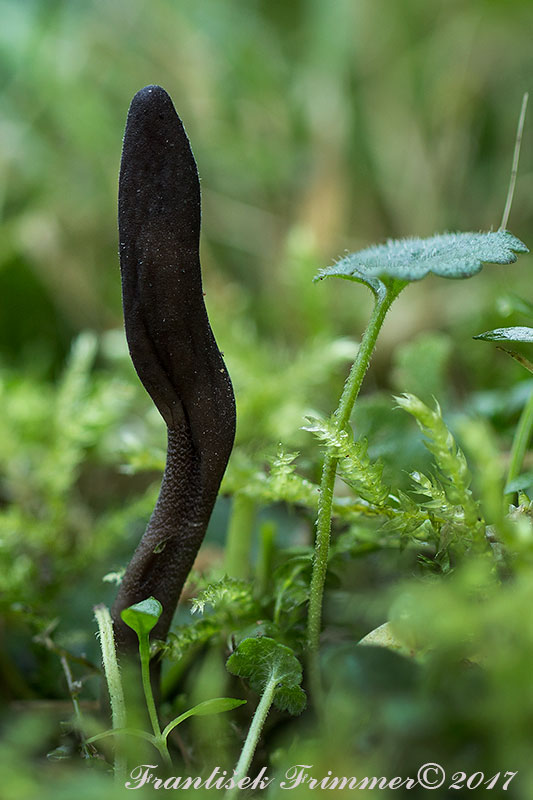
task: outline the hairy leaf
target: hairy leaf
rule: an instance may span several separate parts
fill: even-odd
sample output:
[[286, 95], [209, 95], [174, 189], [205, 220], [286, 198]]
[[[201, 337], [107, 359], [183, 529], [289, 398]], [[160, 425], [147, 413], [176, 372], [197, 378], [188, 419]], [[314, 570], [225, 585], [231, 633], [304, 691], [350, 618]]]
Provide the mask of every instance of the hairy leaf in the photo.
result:
[[302, 680], [302, 667], [291, 649], [268, 637], [245, 638], [239, 645], [237, 649], [229, 658], [226, 664], [228, 671], [233, 674], [247, 679], [255, 692], [262, 693], [272, 681], [276, 681], [276, 687], [273, 702], [279, 710], [286, 710], [292, 714], [300, 714], [306, 706], [306, 696], [300, 685]]
[[384, 504], [389, 494], [390, 488], [382, 481], [383, 465], [380, 461], [372, 461], [368, 455], [368, 442], [364, 439], [354, 442], [352, 433], [345, 429], [338, 430], [333, 420], [325, 420], [314, 417], [307, 417], [309, 424], [302, 429], [313, 433], [329, 448], [334, 452], [338, 460], [338, 465], [341, 476], [346, 483], [356, 490], [360, 497], [369, 502], [380, 506]]
[[167, 655], [171, 659], [175, 661], [182, 661], [192, 649], [208, 642], [214, 637], [220, 633], [222, 626], [220, 621], [217, 617], [211, 616], [207, 618], [202, 618], [195, 620], [192, 624], [182, 625], [175, 628], [170, 632], [165, 643], [161, 643], [161, 648]]
[[347, 255], [334, 265], [318, 272], [315, 280], [331, 276], [362, 282], [374, 288], [371, 282], [382, 279], [389, 283], [391, 279], [407, 282], [420, 280], [430, 273], [448, 278], [468, 278], [480, 271], [484, 263], [510, 264], [516, 261], [516, 253], [528, 252], [527, 246], [506, 230], [486, 233], [448, 233], [426, 238], [410, 238], [394, 240]]
[[[241, 451], [237, 451], [236, 455], [226, 477], [223, 488], [225, 492], [234, 493], [238, 492], [259, 503], [266, 505], [279, 502], [306, 507], [315, 510], [318, 504], [319, 496], [319, 486], [296, 472], [296, 465], [293, 463], [299, 454], [286, 452], [279, 446], [276, 455], [266, 458], [262, 455], [260, 465], [255, 466], [251, 459]], [[265, 461], [269, 468], [265, 472]]]
[[533, 328], [517, 326], [515, 327], [499, 328], [482, 333], [473, 337], [475, 339], [489, 341], [501, 341], [524, 342], [533, 342]]
[[214, 609], [219, 608], [222, 606], [237, 609], [249, 609], [253, 603], [252, 594], [252, 587], [250, 583], [242, 579], [234, 578], [230, 576], [226, 576], [219, 581], [210, 584], [198, 594], [192, 601], [192, 613], [203, 613], [206, 605], [210, 605]]
[[395, 397], [398, 405], [414, 417], [426, 438], [425, 445], [433, 455], [441, 478], [438, 484], [418, 472], [412, 473], [412, 478], [433, 501], [428, 507], [445, 508], [447, 499], [449, 503], [462, 509], [466, 526], [481, 537], [484, 525], [478, 503], [473, 497], [470, 487], [471, 478], [464, 455], [455, 442], [442, 417], [440, 406], [436, 402], [436, 408], [432, 410], [414, 395], [406, 393], [399, 397]]

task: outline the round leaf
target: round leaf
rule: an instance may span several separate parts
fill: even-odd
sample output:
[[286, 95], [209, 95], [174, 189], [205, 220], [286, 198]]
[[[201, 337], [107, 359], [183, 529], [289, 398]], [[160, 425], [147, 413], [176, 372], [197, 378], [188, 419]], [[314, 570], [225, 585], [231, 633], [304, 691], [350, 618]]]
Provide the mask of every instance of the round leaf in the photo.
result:
[[276, 680], [276, 690], [274, 696], [274, 703], [279, 710], [286, 710], [293, 714], [299, 714], [306, 706], [306, 696], [300, 685], [302, 678], [302, 669], [300, 663], [290, 648], [283, 645], [268, 637], [251, 637], [241, 641], [237, 649], [229, 658], [226, 664], [228, 671], [233, 674], [248, 679], [251, 686], [257, 693], [262, 693], [267, 685], [272, 680]]
[[125, 624], [134, 630], [140, 638], [148, 635], [155, 626], [162, 612], [162, 607], [160, 602], [154, 597], [150, 597], [125, 609], [121, 613], [121, 617]]

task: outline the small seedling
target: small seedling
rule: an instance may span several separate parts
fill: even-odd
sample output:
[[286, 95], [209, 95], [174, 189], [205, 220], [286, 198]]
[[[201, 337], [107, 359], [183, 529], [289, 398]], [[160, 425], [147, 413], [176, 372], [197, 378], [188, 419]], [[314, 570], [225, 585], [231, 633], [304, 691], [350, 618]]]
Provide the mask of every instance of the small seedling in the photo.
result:
[[[97, 608], [96, 612], [100, 631], [105, 672], [113, 711], [113, 728], [91, 737], [86, 743], [92, 743], [110, 736], [131, 735], [148, 741], [157, 749], [166, 765], [170, 767], [172, 763], [168, 748], [168, 735], [182, 722], [192, 716], [201, 716], [220, 713], [231, 710], [245, 703], [247, 701], [233, 698], [216, 698], [199, 703], [169, 722], [162, 731], [156, 709], [150, 678], [150, 647], [149, 636], [161, 616], [162, 610], [161, 604], [154, 598], [150, 597], [122, 611], [122, 619], [136, 634], [138, 642], [143, 690], [153, 733], [133, 728], [127, 727], [122, 685], [114, 648], [111, 618], [107, 609]], [[124, 759], [120, 758], [115, 765], [117, 775], [123, 776], [125, 768]]]
[[[306, 706], [306, 696], [300, 685], [302, 680], [302, 667], [291, 649], [268, 637], [245, 638], [233, 654], [228, 658], [226, 665], [230, 673], [248, 680], [252, 689], [262, 696], [257, 707], [235, 770], [235, 778], [236, 782], [247, 774], [268, 713], [273, 704], [281, 711], [286, 711], [294, 715], [300, 714]], [[235, 790], [229, 790], [228, 795], [233, 794]]]

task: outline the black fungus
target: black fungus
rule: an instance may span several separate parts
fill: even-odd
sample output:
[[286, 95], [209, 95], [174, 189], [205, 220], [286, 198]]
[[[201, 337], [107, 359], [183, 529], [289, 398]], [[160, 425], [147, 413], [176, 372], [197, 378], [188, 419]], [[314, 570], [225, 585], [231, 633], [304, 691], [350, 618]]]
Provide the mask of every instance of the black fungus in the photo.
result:
[[158, 500], [146, 530], [127, 569], [112, 611], [119, 650], [128, 650], [136, 647], [136, 636], [120, 619], [121, 610], [152, 595], [163, 605], [163, 613], [152, 635], [157, 638], [165, 638], [184, 584], [203, 539], [234, 440], [235, 426], [235, 405], [232, 384], [210, 326], [203, 298], [199, 252], [201, 209], [199, 180], [195, 161], [186, 133], [168, 94], [159, 86], [147, 86], [136, 94], [129, 109], [123, 145], [119, 187], [119, 229], [122, 290], [126, 334], [131, 357], [139, 377], [169, 428], [166, 466]]

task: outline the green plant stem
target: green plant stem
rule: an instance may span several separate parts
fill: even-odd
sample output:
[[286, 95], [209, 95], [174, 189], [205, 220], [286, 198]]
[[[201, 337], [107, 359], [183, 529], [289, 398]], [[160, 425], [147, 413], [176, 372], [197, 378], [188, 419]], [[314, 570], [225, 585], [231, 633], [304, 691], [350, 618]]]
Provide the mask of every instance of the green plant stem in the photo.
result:
[[[235, 770], [234, 779], [236, 783], [245, 776], [247, 775], [265, 721], [273, 701], [277, 683], [279, 678], [274, 674], [267, 683], [255, 712], [245, 741]], [[234, 788], [227, 791], [226, 797], [233, 797], [239, 790], [236, 785]]]
[[272, 561], [274, 553], [276, 532], [276, 525], [272, 520], [266, 520], [261, 526], [259, 532], [259, 552], [255, 572], [255, 587], [256, 596], [260, 598], [267, 592], [272, 573]]
[[[533, 428], [533, 391], [532, 391], [522, 411], [515, 433], [511, 450], [507, 478], [507, 484], [519, 476], [525, 455], [531, 436]], [[506, 508], [513, 501], [515, 492], [504, 495], [504, 503]]]
[[150, 649], [149, 636], [146, 634], [139, 637], [139, 652], [141, 664], [141, 673], [143, 689], [155, 740], [154, 742], [165, 762], [166, 766], [172, 766], [167, 744], [166, 737], [162, 736], [153, 695], [150, 677]]
[[231, 516], [229, 522], [225, 553], [225, 562], [224, 566], [226, 574], [234, 578], [248, 579], [250, 571], [250, 556], [256, 508], [255, 501], [242, 493], [238, 492], [233, 495]]
[[148, 636], [146, 635], [139, 638], [139, 649], [141, 665], [141, 672], [143, 689], [154, 736], [159, 737], [161, 733], [150, 680], [150, 673], [149, 664], [150, 660], [149, 641]]
[[[307, 643], [309, 654], [309, 672], [311, 687], [315, 700], [319, 703], [321, 688], [318, 661], [319, 640], [321, 628], [323, 595], [327, 569], [330, 539], [334, 484], [338, 459], [332, 451], [328, 450], [325, 457], [322, 473], [316, 530], [315, 548], [310, 591], [307, 632]], [[376, 296], [375, 305], [339, 402], [334, 418], [337, 430], [343, 430], [348, 424], [374, 349], [378, 335], [388, 310], [404, 284], [394, 284]]]
[[[110, 699], [112, 714], [112, 725], [113, 729], [126, 727], [126, 709], [124, 699], [124, 694], [116, 654], [112, 620], [108, 608], [102, 604], [93, 608], [99, 631], [103, 665]], [[123, 782], [126, 774], [126, 758], [118, 737], [115, 737], [115, 759], [114, 768], [116, 782]]]

